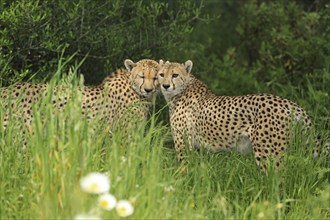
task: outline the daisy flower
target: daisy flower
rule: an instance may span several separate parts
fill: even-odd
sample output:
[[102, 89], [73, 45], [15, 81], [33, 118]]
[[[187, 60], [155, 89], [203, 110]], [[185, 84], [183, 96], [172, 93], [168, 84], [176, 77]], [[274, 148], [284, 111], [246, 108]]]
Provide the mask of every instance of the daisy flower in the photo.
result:
[[258, 219], [261, 219], [265, 217], [265, 214], [263, 212], [259, 212], [257, 216]]
[[134, 211], [134, 208], [130, 202], [126, 200], [121, 200], [117, 202], [116, 208], [117, 214], [121, 217], [126, 217], [132, 215]]
[[109, 211], [113, 209], [114, 207], [115, 209], [116, 203], [116, 198], [112, 195], [108, 193], [105, 193], [107, 194], [100, 195], [98, 199], [98, 204], [101, 208]]
[[80, 179], [80, 185], [83, 191], [93, 194], [100, 194], [108, 192], [110, 188], [110, 180], [108, 176], [104, 174], [95, 172], [92, 172], [85, 176]]
[[277, 203], [276, 206], [277, 209], [279, 209], [283, 208], [283, 203]]
[[101, 220], [101, 218], [97, 216], [86, 214], [79, 214], [75, 216], [74, 219], [75, 220]]

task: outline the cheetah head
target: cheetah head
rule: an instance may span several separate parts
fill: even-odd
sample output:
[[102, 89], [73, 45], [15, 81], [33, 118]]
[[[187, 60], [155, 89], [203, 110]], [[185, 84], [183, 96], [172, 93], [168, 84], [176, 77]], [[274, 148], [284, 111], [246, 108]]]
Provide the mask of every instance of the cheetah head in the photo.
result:
[[161, 59], [160, 64], [160, 68], [157, 75], [157, 78], [161, 88], [161, 90], [166, 99], [174, 96], [181, 93], [184, 90], [189, 78], [190, 78], [190, 73], [193, 65], [192, 61], [188, 60], [184, 64], [176, 63], [172, 63], [168, 61], [164, 63]]
[[157, 74], [158, 71], [160, 66], [156, 61], [148, 59], [143, 59], [135, 63], [131, 60], [127, 58], [124, 62], [125, 66], [129, 73], [129, 78], [131, 82], [133, 88], [138, 94], [147, 98], [149, 98], [154, 94], [158, 87]]

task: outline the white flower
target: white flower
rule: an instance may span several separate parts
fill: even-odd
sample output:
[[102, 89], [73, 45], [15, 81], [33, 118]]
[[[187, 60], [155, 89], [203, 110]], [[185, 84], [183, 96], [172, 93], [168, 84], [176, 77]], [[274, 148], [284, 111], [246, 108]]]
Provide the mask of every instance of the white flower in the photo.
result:
[[74, 219], [75, 220], [101, 220], [101, 218], [97, 216], [86, 214], [79, 214], [75, 216]]
[[257, 216], [258, 219], [261, 219], [265, 217], [265, 214], [263, 212], [259, 212]]
[[108, 193], [105, 194], [101, 195], [100, 195], [98, 199], [98, 205], [102, 208], [109, 211], [113, 209], [114, 207], [115, 209], [116, 203], [116, 198], [112, 195]]
[[83, 191], [93, 194], [100, 194], [108, 192], [110, 188], [110, 181], [108, 176], [104, 174], [100, 173], [92, 172], [85, 176], [80, 179], [80, 185]]
[[283, 208], [283, 203], [277, 203], [276, 206], [277, 209], [279, 209]]
[[123, 179], [122, 178], [121, 176], [117, 176], [117, 177], [116, 181], [119, 182]]
[[122, 155], [121, 160], [124, 164], [125, 163], [127, 159], [125, 158], [127, 157], [123, 156]]
[[121, 200], [117, 202], [116, 208], [117, 214], [121, 217], [126, 217], [132, 215], [134, 211], [134, 208], [130, 202], [126, 200]]
[[164, 190], [166, 191], [164, 192], [171, 192], [175, 191], [174, 187], [171, 185], [169, 186], [165, 186]]

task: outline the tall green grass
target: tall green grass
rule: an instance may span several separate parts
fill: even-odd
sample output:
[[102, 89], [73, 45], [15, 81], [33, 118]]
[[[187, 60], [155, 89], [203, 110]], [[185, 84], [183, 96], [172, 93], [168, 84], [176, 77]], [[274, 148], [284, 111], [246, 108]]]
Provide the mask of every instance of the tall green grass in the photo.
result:
[[[194, 219], [330, 219], [329, 172], [329, 162], [326, 157], [322, 156], [316, 160], [312, 159], [311, 152], [306, 151], [300, 140], [307, 138], [297, 133], [286, 156], [286, 169], [279, 173], [270, 172], [267, 176], [257, 168], [252, 154], [242, 155], [233, 152], [211, 153], [204, 150], [187, 152], [188, 169], [182, 173], [173, 148], [165, 147], [165, 142], [170, 136], [169, 126], [162, 124], [158, 119], [159, 113], [154, 112], [146, 124], [141, 124], [125, 133], [116, 130], [109, 138], [109, 127], [97, 119], [88, 121], [81, 116], [80, 99], [76, 92], [76, 85], [70, 89], [72, 99], [63, 111], [54, 110], [48, 96], [41, 100], [42, 106], [33, 108], [34, 120], [30, 129], [24, 127], [19, 120], [13, 119], [5, 131], [0, 124], [0, 218], [31, 219], [69, 219], [80, 213], [86, 213], [96, 209], [96, 196], [86, 194], [80, 188], [78, 179], [90, 172], [104, 172], [110, 174], [111, 184], [110, 192], [117, 197], [130, 200], [135, 207], [135, 211], [131, 218], [138, 219], [171, 219], [175, 218]], [[95, 211], [103, 218], [119, 218], [114, 211]], [[22, 146], [26, 138], [28, 146], [23, 151]], [[5, 109], [1, 109], [1, 119]]]

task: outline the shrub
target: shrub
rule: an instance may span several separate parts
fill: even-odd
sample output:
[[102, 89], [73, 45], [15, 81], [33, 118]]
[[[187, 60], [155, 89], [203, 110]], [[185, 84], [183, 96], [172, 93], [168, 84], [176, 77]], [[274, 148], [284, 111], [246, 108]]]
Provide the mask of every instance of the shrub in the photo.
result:
[[85, 61], [81, 68], [88, 82], [95, 83], [101, 80], [116, 68], [123, 67], [123, 60], [129, 58], [136, 60], [144, 58], [152, 58], [157, 59], [161, 58], [165, 51], [171, 51], [190, 33], [194, 24], [193, 21], [198, 17], [201, 5], [197, 5], [192, 1], [178, 1], [166, 3], [162, 1], [123, 1], [119, 0], [109, 1], [82, 0], [66, 1], [37, 1], [25, 0], [8, 3], [0, 3], [3, 9], [0, 15], [0, 25], [1, 29], [0, 44], [1, 85], [7, 85], [16, 80], [28, 79], [34, 73], [40, 78], [52, 76], [55, 71], [58, 58], [65, 47], [65, 58], [78, 51], [76, 58], [72, 62], [79, 60], [87, 56]]
[[251, 1], [243, 6], [239, 24], [236, 28], [240, 39], [238, 48], [243, 57], [242, 60], [246, 60], [248, 65], [258, 80], [265, 82], [276, 82], [284, 84], [288, 81], [294, 84], [301, 84], [306, 85], [304, 76], [308, 74], [316, 75], [320, 71], [327, 65], [327, 61], [329, 57], [330, 45], [330, 39], [324, 30], [329, 29], [329, 8], [325, 7], [318, 11], [305, 11], [302, 6], [293, 1], [287, 4], [283, 2], [267, 2], [257, 3], [257, 1]]

